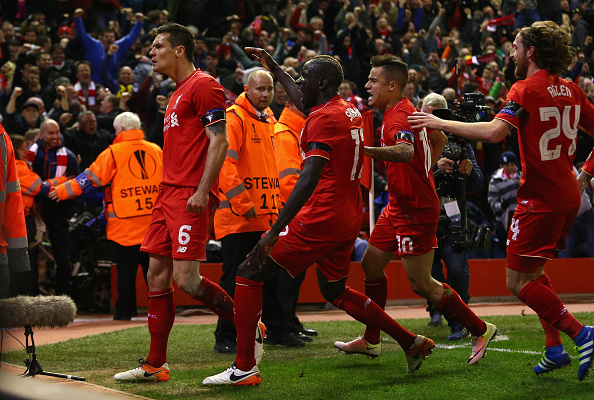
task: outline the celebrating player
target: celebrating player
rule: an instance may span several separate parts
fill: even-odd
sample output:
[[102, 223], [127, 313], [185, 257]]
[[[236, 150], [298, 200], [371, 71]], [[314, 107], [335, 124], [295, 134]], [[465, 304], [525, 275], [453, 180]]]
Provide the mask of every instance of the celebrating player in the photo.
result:
[[579, 356], [578, 380], [583, 380], [591, 367], [594, 347], [594, 328], [580, 323], [563, 305], [544, 270], [545, 263], [554, 257], [556, 249], [564, 248], [566, 236], [577, 214], [580, 204], [580, 194], [572, 166], [575, 151], [578, 126], [594, 137], [594, 107], [580, 88], [572, 82], [557, 77], [573, 60], [574, 52], [569, 46], [566, 32], [553, 22], [542, 20], [522, 29], [516, 36], [510, 56], [516, 64], [515, 73], [520, 80], [512, 86], [504, 106], [492, 121], [468, 124], [454, 121], [444, 121], [430, 114], [416, 113], [408, 119], [415, 128], [425, 127], [445, 130], [469, 139], [488, 142], [500, 142], [514, 129], [518, 129], [523, 176], [517, 194], [518, 202], [507, 239], [507, 285], [509, 290], [538, 314], [546, 335], [546, 350], [540, 362], [533, 370], [537, 375], [569, 365], [571, 360], [562, 344], [559, 331], [563, 331], [574, 340]]

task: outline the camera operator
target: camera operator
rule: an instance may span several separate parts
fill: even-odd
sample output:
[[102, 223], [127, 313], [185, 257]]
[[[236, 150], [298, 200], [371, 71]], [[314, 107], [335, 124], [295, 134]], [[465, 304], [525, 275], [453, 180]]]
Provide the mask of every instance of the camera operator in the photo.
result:
[[[451, 234], [458, 235], [452, 225], [461, 227], [460, 213], [457, 201], [459, 194], [461, 181], [465, 179], [468, 190], [475, 191], [479, 189], [483, 182], [483, 176], [477, 164], [475, 154], [469, 142], [462, 142], [452, 135], [448, 135], [448, 140], [441, 157], [434, 167], [434, 175], [437, 193], [440, 199], [441, 211], [440, 219], [437, 231], [438, 247], [435, 251], [432, 269], [432, 277], [438, 281], [448, 283], [460, 296], [467, 305], [470, 297], [468, 292], [469, 280], [468, 257], [464, 247], [456, 245], [460, 236], [455, 237]], [[431, 93], [423, 99], [422, 112], [432, 113], [433, 109], [447, 108], [447, 103], [445, 98], [439, 94]], [[451, 341], [460, 340], [469, 335], [468, 331], [456, 320], [449, 318], [448, 323], [452, 333], [446, 338]], [[436, 326], [441, 325], [442, 317], [440, 313], [436, 311], [434, 306], [428, 303], [431, 320], [428, 326]], [[444, 274], [442, 259], [447, 271], [447, 280]], [[445, 209], [449, 210], [453, 209], [457, 211], [447, 213]]]

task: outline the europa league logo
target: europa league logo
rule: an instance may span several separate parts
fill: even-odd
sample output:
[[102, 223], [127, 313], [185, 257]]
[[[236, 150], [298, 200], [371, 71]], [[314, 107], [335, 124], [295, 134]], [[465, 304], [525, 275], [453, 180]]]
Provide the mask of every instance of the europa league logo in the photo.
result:
[[135, 177], [139, 179], [148, 179], [152, 177], [156, 172], [157, 166], [155, 159], [149, 154], [142, 150], [136, 150], [133, 154], [129, 159], [128, 164], [131, 174]]

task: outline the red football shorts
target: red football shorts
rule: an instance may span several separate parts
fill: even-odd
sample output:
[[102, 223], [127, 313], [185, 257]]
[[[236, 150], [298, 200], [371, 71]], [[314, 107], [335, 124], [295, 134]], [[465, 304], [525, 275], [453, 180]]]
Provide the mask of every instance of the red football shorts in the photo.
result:
[[211, 197], [206, 211], [197, 214], [186, 211], [187, 200], [195, 193], [195, 188], [160, 185], [160, 189], [153, 212], [150, 226], [142, 244], [141, 250], [150, 253], [171, 257], [177, 259], [206, 261], [206, 245], [209, 239], [209, 234], [212, 224], [214, 213], [216, 209], [216, 201]]
[[317, 263], [317, 268], [321, 271], [327, 280], [331, 282], [340, 280], [349, 274], [351, 256], [356, 236], [353, 239], [345, 241], [330, 241], [326, 239], [313, 238], [304, 234], [302, 226], [293, 220], [289, 224], [281, 233], [278, 241], [273, 248], [270, 257], [280, 266], [287, 270], [292, 277], [295, 277], [312, 265]]
[[405, 256], [425, 254], [438, 247], [437, 243], [436, 233], [438, 222], [425, 224], [404, 224], [392, 218], [384, 211], [378, 220], [369, 238], [369, 243], [375, 247], [386, 252], [392, 253], [400, 257]]
[[534, 258], [550, 260], [554, 258], [557, 249], [561, 250], [565, 248], [566, 237], [577, 215], [580, 206], [576, 206], [569, 209], [553, 212], [533, 213], [524, 211], [518, 206], [511, 221], [507, 242], [507, 268], [521, 272], [532, 273], [536, 271], [539, 266], [543, 266], [545, 262], [537, 262]]

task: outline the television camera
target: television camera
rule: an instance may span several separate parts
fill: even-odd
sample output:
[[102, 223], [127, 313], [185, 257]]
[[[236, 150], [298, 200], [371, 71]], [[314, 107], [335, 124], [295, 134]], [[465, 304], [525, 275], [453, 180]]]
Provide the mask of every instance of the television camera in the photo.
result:
[[[478, 224], [467, 219], [466, 177], [458, 172], [457, 162], [467, 159], [467, 155], [471, 142], [466, 139], [448, 132], [444, 132], [448, 138], [441, 155], [455, 162], [452, 173], [447, 174], [438, 169], [434, 173], [436, 189], [439, 197], [451, 203], [456, 203], [455, 211], [446, 206], [446, 215], [441, 214], [438, 230], [438, 237], [446, 237], [451, 240], [453, 248], [460, 251], [468, 251], [478, 249], [483, 249], [489, 246], [493, 230], [485, 223]], [[463, 93], [461, 101], [455, 101], [455, 110], [445, 109], [434, 109], [433, 114], [442, 119], [466, 122], [476, 122], [488, 120], [491, 110], [485, 103], [483, 94], [471, 93]]]

